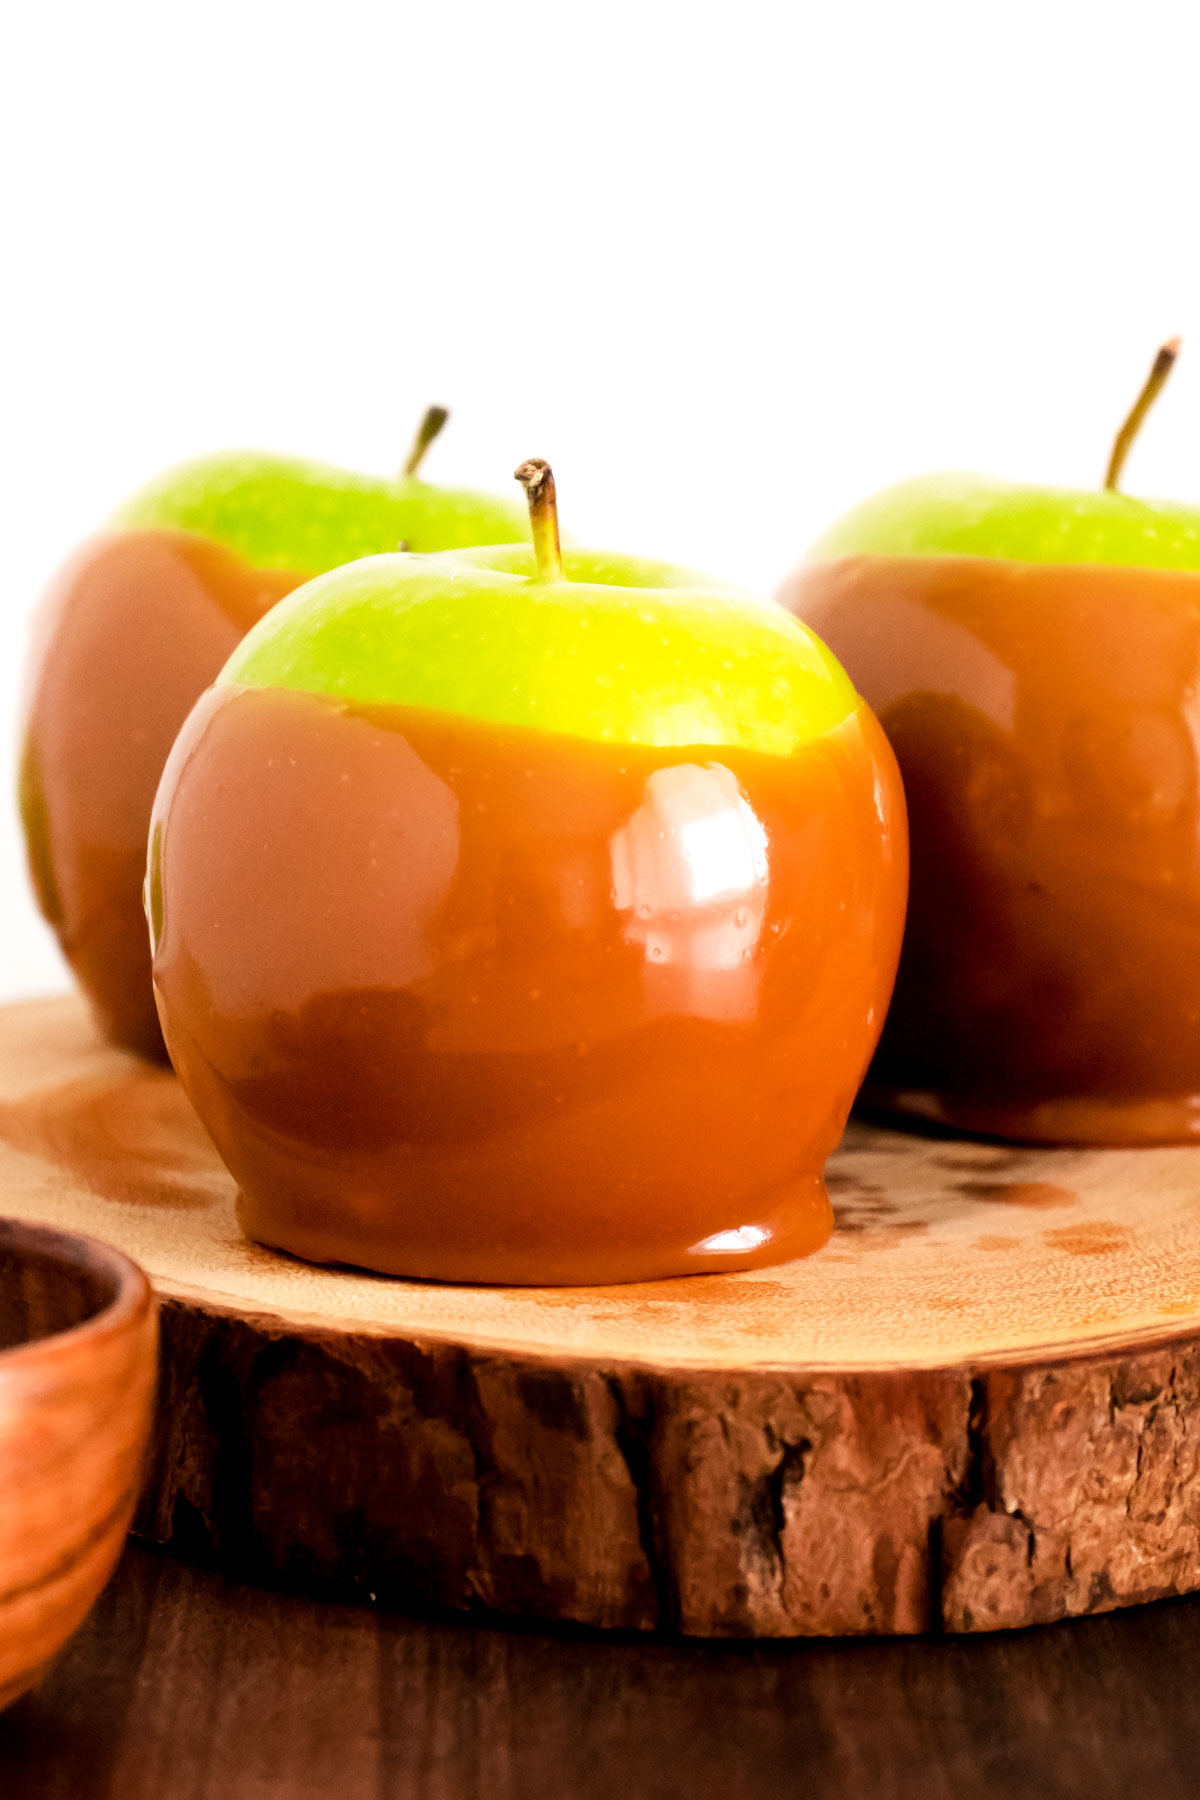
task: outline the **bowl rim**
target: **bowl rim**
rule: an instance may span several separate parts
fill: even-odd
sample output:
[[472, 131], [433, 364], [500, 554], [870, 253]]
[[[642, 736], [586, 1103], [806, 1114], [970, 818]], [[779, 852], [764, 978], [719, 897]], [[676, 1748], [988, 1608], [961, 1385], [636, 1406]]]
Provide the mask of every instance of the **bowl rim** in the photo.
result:
[[0, 1249], [35, 1250], [61, 1264], [110, 1279], [113, 1286], [112, 1298], [79, 1323], [0, 1348], [0, 1380], [23, 1373], [62, 1357], [71, 1357], [91, 1340], [110, 1338], [135, 1328], [155, 1307], [153, 1292], [147, 1274], [130, 1258], [110, 1244], [88, 1235], [0, 1214]]

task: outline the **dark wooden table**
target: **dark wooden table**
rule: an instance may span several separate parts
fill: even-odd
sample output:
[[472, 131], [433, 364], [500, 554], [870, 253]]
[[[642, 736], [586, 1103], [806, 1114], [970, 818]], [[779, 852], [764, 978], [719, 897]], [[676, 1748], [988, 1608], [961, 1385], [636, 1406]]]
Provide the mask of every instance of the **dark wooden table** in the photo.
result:
[[0, 1719], [0, 1795], [5, 1800], [502, 1800], [751, 1800], [797, 1795], [830, 1800], [1038, 1800], [1042, 1798], [1193, 1800], [1200, 1792], [1200, 1600], [1178, 1601], [1036, 1631], [974, 1639], [723, 1645], [612, 1637], [475, 1622], [386, 1615], [239, 1586], [134, 1544], [96, 1610], [42, 1689]]

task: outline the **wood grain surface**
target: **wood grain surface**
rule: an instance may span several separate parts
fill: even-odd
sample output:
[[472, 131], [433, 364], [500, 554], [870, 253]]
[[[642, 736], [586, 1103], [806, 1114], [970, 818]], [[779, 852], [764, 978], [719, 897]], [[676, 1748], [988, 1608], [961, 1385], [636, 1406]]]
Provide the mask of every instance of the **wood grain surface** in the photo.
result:
[[618, 1800], [773, 1800], [792, 1795], [849, 1800], [1194, 1800], [1200, 1763], [1200, 1600], [1181, 1601], [1034, 1631], [967, 1638], [722, 1645], [402, 1616], [245, 1588], [136, 1545], [43, 1687], [0, 1718], [0, 1791], [7, 1800]]
[[139, 1492], [155, 1384], [155, 1307], [143, 1273], [116, 1252], [89, 1240], [0, 1218], [0, 1709], [37, 1680], [93, 1602], [120, 1553]]
[[604, 1625], [732, 1636], [987, 1630], [1049, 1620], [1200, 1587], [1200, 1150], [1031, 1151], [853, 1128], [828, 1169], [839, 1225], [830, 1247], [809, 1260], [751, 1273], [589, 1291], [456, 1288], [308, 1267], [243, 1241], [232, 1187], [172, 1077], [100, 1046], [75, 1001], [15, 1007], [0, 1015], [0, 1174], [13, 1209], [111, 1238], [147, 1267], [163, 1300], [163, 1401], [141, 1530], [238, 1573], [324, 1592], [490, 1609]]

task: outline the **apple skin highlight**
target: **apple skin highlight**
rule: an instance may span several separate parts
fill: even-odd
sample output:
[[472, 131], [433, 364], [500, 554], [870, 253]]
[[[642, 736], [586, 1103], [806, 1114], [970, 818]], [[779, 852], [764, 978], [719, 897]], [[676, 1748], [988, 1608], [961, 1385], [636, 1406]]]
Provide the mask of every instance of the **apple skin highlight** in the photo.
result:
[[[788, 749], [761, 749], [706, 711], [703, 657], [689, 674], [689, 577], [676, 636], [642, 565], [627, 598], [631, 642], [655, 622], [645, 661], [613, 695], [613, 716], [642, 742], [607, 736], [591, 690], [612, 691], [607, 662], [571, 668], [548, 698], [525, 630], [539, 631], [540, 607], [571, 606], [580, 641], [619, 629], [618, 594], [589, 602], [587, 580], [619, 582], [632, 565], [567, 555], [582, 583], [514, 583], [513, 553], [497, 555], [496, 617], [513, 621], [488, 682], [444, 659], [442, 704], [352, 695], [264, 679], [307, 668], [324, 628], [343, 629], [334, 593], [381, 577], [365, 563], [300, 592], [250, 640], [189, 718], [169, 760], [155, 807], [148, 886], [159, 1013], [177, 1072], [240, 1187], [247, 1235], [312, 1260], [451, 1281], [584, 1286], [759, 1266], [818, 1249], [833, 1222], [821, 1177], [879, 1033], [898, 958], [907, 872], [904, 806], [894, 760], [878, 725], [825, 652], [774, 608], [715, 590], [696, 601], [726, 623], [732, 717], [763, 730], [745, 697], [790, 677], [815, 709], [808, 728], [795, 708]], [[432, 630], [439, 605], [429, 569], [382, 571], [398, 609], [413, 584], [418, 629]], [[509, 716], [473, 717], [450, 697], [469, 689]], [[488, 579], [486, 551], [450, 563]], [[562, 692], [578, 710], [579, 732], [561, 729]], [[397, 679], [415, 679], [416, 661], [396, 656]], [[453, 635], [454, 582], [440, 602]], [[671, 702], [646, 710], [653, 683]]]

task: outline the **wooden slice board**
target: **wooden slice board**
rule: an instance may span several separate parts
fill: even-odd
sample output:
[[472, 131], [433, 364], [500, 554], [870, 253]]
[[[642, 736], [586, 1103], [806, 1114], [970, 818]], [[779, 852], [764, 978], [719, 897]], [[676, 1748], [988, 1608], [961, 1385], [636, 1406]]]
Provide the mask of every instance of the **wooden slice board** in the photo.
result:
[[914, 1137], [854, 1124], [828, 1170], [840, 1226], [826, 1251], [782, 1268], [636, 1286], [573, 1291], [457, 1288], [309, 1267], [244, 1242], [236, 1226], [234, 1189], [173, 1077], [101, 1045], [77, 1000], [53, 1000], [0, 1009], [0, 1210], [106, 1238], [144, 1265], [163, 1300], [164, 1394], [140, 1528], [147, 1536], [240, 1573], [322, 1591], [721, 1636], [964, 1631], [1023, 1625], [1200, 1588], [1200, 1148], [1125, 1151], [1029, 1150]]

